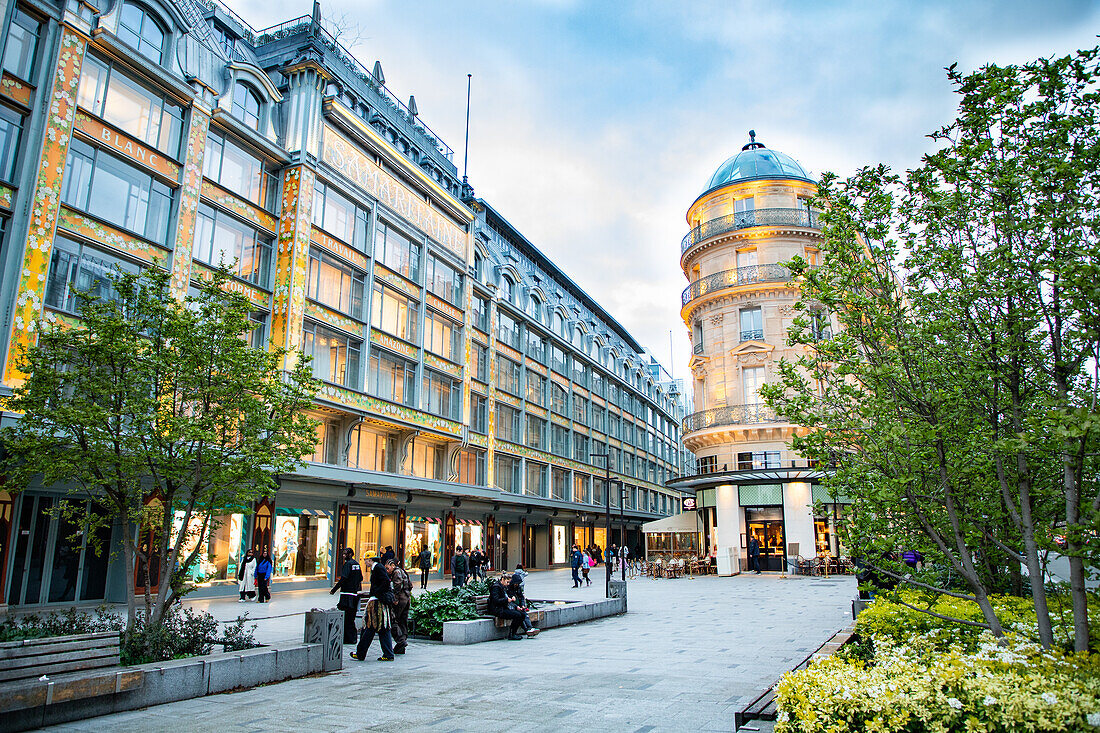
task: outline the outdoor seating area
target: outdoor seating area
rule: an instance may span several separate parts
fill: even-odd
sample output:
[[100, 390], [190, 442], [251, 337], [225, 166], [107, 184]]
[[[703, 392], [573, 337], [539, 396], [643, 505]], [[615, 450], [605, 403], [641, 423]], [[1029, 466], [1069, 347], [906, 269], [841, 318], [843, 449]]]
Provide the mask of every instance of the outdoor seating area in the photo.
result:
[[655, 578], [670, 578], [691, 577], [717, 573], [717, 566], [707, 559], [693, 555], [687, 558], [658, 556], [651, 560], [647, 560], [642, 563], [640, 574], [646, 577]]
[[856, 573], [855, 568], [851, 560], [845, 557], [821, 556], [810, 558], [805, 558], [798, 554], [790, 567], [791, 574], [827, 577], [833, 575], [848, 575]]

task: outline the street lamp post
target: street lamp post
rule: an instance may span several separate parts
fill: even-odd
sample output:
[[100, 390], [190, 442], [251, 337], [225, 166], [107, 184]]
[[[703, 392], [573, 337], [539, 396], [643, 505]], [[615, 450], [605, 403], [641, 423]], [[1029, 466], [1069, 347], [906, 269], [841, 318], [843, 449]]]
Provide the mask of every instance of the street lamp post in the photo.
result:
[[626, 573], [624, 553], [625, 543], [625, 501], [627, 493], [626, 486], [621, 482], [619, 483], [620, 499], [620, 545], [617, 557], [620, 565], [622, 582], [626, 580], [625, 572]]
[[[601, 453], [591, 453], [590, 457], [603, 457], [605, 465], [605, 512], [606, 528], [605, 545], [610, 538], [611, 534], [610, 491], [610, 460], [609, 445], [605, 443], [605, 452]], [[611, 567], [607, 562], [607, 548], [604, 548], [604, 562], [606, 571], [605, 588], [605, 597], [610, 598]]]

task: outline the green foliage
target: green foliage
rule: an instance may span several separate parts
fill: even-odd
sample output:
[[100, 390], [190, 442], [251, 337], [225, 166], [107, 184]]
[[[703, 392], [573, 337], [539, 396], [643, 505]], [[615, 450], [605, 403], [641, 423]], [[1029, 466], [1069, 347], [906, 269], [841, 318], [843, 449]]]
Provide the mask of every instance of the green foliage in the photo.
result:
[[442, 639], [442, 624], [446, 621], [468, 620], [477, 618], [475, 596], [488, 595], [492, 579], [470, 581], [459, 589], [454, 587], [425, 592], [413, 597], [410, 607], [410, 619], [414, 624], [417, 633], [436, 639]]
[[243, 616], [222, 625], [208, 612], [182, 609], [175, 605], [160, 624], [146, 624], [143, 615], [128, 629], [125, 619], [102, 607], [92, 614], [71, 608], [60, 612], [16, 616], [10, 613], [0, 621], [0, 641], [4, 641], [109, 632], [120, 633], [120, 659], [124, 666], [209, 654], [220, 646], [225, 652], [258, 647], [254, 637], [256, 625]]
[[[275, 491], [274, 475], [292, 471], [315, 446], [314, 422], [303, 413], [319, 386], [305, 359], [295, 359], [283, 349], [256, 349], [249, 346], [251, 304], [245, 296], [229, 291], [233, 278], [224, 267], [182, 302], [174, 296], [168, 274], [151, 269], [138, 276], [121, 273], [113, 279], [113, 300], [77, 293], [81, 324], [41, 323], [37, 344], [21, 356], [21, 370], [30, 376], [2, 406], [24, 415], [3, 433], [7, 457], [3, 468], [11, 477], [8, 487], [22, 488], [34, 481], [71, 486], [78, 500], [62, 502], [59, 511], [87, 536], [121, 521], [126, 576], [133, 578], [136, 561], [159, 561], [161, 582], [156, 593], [146, 588], [144, 617], [157, 627], [174, 602], [189, 589], [184, 577], [197, 560], [214, 517], [233, 511]], [[138, 621], [136, 602], [129, 598], [128, 622]]]

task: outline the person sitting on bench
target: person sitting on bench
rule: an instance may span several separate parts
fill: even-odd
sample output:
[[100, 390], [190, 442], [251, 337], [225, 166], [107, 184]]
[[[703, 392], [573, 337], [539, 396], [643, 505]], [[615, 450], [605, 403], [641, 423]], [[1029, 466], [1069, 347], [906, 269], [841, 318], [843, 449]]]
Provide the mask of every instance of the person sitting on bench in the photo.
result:
[[490, 585], [487, 609], [488, 613], [499, 618], [512, 621], [508, 640], [514, 640], [523, 639], [522, 635], [518, 633], [520, 627], [524, 628], [528, 636], [537, 636], [538, 630], [532, 627], [525, 608], [509, 602], [508, 592], [505, 584], [510, 579], [507, 574], [503, 574]]

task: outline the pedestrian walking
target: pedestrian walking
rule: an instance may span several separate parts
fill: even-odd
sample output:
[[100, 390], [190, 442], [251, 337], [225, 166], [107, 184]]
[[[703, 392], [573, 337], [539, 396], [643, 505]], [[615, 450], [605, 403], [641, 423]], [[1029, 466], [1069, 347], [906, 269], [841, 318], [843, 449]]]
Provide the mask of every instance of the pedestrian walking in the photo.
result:
[[[379, 637], [382, 654], [378, 661], [394, 661], [393, 641], [390, 629], [393, 623], [393, 609], [396, 604], [396, 598], [393, 592], [390, 576], [380, 558], [374, 558], [374, 563], [371, 569], [369, 579], [369, 588], [364, 616], [364, 627], [360, 635], [356, 650], [349, 655], [357, 661], [363, 661], [375, 636]], [[396, 564], [392, 558], [389, 563]]]
[[759, 539], [753, 535], [749, 543], [748, 548], [749, 569], [757, 574], [760, 574], [760, 557], [761, 547]]
[[252, 599], [256, 596], [256, 583], [255, 572], [257, 561], [254, 551], [249, 547], [239, 566], [237, 572], [237, 577], [240, 597], [239, 602], [246, 602]]
[[467, 558], [463, 553], [462, 547], [457, 547], [454, 555], [451, 559], [452, 587], [461, 587], [465, 582], [465, 577], [468, 570]]
[[382, 552], [381, 561], [383, 565], [391, 559], [394, 559], [396, 562], [396, 554], [392, 546], [385, 546], [383, 554]]
[[471, 572], [473, 579], [482, 579], [485, 577], [483, 568], [484, 556], [480, 549], [481, 548], [475, 548], [471, 554], [470, 558], [471, 564]]
[[356, 622], [359, 606], [359, 593], [362, 587], [363, 575], [359, 562], [354, 558], [354, 549], [346, 548], [343, 553], [344, 562], [341, 567], [335, 584], [330, 591], [330, 595], [339, 592], [337, 608], [344, 612], [344, 644], [350, 644], [355, 643], [357, 636]]
[[580, 551], [578, 545], [574, 544], [572, 548], [570, 559], [570, 564], [572, 571], [573, 588], [578, 588], [581, 584], [581, 578], [579, 573], [583, 559], [583, 555]]
[[624, 543], [624, 544], [619, 551], [620, 562], [625, 564], [631, 578], [633, 576], [634, 570], [628, 546]]
[[464, 585], [470, 581], [473, 571], [470, 548], [464, 549], [463, 555], [466, 560], [466, 572], [463, 578], [461, 585]]
[[581, 568], [583, 576], [583, 580], [587, 585], [591, 586], [591, 581], [589, 577], [590, 568], [594, 565], [594, 560], [587, 550], [582, 553], [582, 557]]
[[271, 600], [270, 587], [270, 583], [273, 571], [273, 564], [266, 546], [262, 555], [258, 558], [254, 573], [257, 589], [257, 603], [264, 603]]
[[393, 624], [391, 628], [393, 640], [393, 650], [395, 654], [404, 654], [407, 646], [408, 632], [408, 621], [411, 599], [412, 583], [406, 571], [392, 560], [391, 562], [386, 564], [396, 602], [393, 615]]
[[428, 577], [433, 563], [433, 557], [430, 549], [425, 546], [418, 555], [417, 564], [421, 573], [420, 578], [422, 590], [427, 588]]

